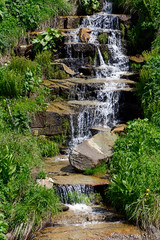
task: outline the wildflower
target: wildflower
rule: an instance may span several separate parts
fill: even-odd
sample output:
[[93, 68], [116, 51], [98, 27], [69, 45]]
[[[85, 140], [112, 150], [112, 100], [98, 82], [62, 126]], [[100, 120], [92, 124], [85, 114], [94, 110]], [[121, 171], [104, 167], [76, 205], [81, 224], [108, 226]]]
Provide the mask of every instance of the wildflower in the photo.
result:
[[148, 192], [149, 192], [149, 189], [145, 190]]
[[146, 196], [150, 195], [148, 194], [150, 193], [146, 193]]

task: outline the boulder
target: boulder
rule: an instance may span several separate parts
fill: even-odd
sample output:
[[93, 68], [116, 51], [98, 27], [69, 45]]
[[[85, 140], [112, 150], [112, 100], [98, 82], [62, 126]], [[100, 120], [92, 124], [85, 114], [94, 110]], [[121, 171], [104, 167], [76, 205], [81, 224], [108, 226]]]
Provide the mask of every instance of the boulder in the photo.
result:
[[84, 42], [88, 42], [90, 38], [90, 34], [88, 34], [92, 31], [91, 30], [90, 28], [81, 28], [79, 32], [79, 36], [81, 41]]
[[83, 171], [86, 169], [91, 169], [99, 165], [103, 162], [107, 162], [112, 155], [112, 151], [114, 143], [118, 136], [113, 133], [107, 132], [103, 132], [97, 134], [91, 138], [82, 142], [82, 143], [76, 146], [71, 152], [69, 158], [70, 163], [75, 169], [79, 171]]

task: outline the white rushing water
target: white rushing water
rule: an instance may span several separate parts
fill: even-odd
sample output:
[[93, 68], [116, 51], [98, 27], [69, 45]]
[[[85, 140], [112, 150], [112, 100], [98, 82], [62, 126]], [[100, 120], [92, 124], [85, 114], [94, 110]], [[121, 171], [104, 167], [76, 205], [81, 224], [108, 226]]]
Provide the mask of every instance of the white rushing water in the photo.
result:
[[[119, 29], [119, 17], [112, 14], [112, 1], [108, 0], [104, 0], [103, 5], [102, 11], [98, 13], [91, 16], [87, 16], [83, 18], [81, 25], [71, 34], [67, 41], [66, 48], [66, 62], [71, 63], [70, 67], [77, 71], [76, 64], [78, 64], [78, 67], [84, 67], [88, 66], [87, 62], [88, 60], [88, 56], [86, 56], [80, 48], [83, 45], [78, 34], [81, 28], [87, 27], [91, 30], [90, 34], [90, 38], [87, 44], [91, 44], [94, 48], [97, 54], [92, 64], [93, 68], [91, 70], [91, 77], [96, 79], [94, 80], [106, 79], [106, 81], [101, 88], [97, 90], [95, 96], [92, 100], [100, 102], [95, 105], [93, 104], [85, 105], [80, 102], [80, 108], [78, 116], [70, 116], [71, 137], [70, 146], [74, 146], [81, 142], [85, 139], [91, 136], [90, 127], [97, 126], [110, 127], [120, 122], [117, 116], [119, 108], [119, 103], [120, 89], [126, 88], [129, 86], [124, 83], [119, 82], [114, 79], [120, 79], [120, 75], [128, 72], [129, 68], [129, 61], [127, 57], [123, 52], [121, 40], [121, 32]], [[105, 62], [103, 48], [99, 42], [98, 37], [100, 33], [107, 33], [108, 43], [104, 46], [106, 46], [108, 57], [108, 63]], [[80, 96], [79, 100], [84, 101], [88, 100], [86, 92], [87, 90], [85, 87], [81, 88]], [[73, 51], [73, 44], [76, 45], [77, 52]], [[77, 90], [75, 86], [74, 92], [77, 93]], [[91, 96], [94, 92], [89, 92]]]

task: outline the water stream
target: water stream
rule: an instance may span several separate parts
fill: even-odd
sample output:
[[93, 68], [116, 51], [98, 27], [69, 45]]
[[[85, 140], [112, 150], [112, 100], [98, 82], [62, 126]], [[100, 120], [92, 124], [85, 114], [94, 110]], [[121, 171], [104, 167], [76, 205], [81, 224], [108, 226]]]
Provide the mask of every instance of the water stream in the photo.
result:
[[[124, 53], [121, 41], [121, 33], [119, 29], [119, 17], [112, 14], [112, 1], [108, 0], [104, 0], [102, 11], [91, 16], [84, 16], [78, 28], [68, 32], [64, 47], [65, 63], [78, 74], [82, 76], [83, 81], [90, 81], [91, 85], [77, 84], [70, 92], [70, 104], [78, 109], [76, 114], [70, 115], [70, 121], [71, 135], [69, 144], [71, 148], [91, 136], [90, 128], [97, 126], [105, 128], [113, 126], [120, 122], [119, 114], [119, 99], [122, 91], [130, 87], [127, 81], [120, 80], [121, 74], [129, 72], [129, 62], [128, 58]], [[133, 226], [127, 224], [123, 216], [120, 216], [114, 212], [112, 208], [106, 207], [97, 203], [94, 196], [95, 186], [108, 184], [108, 180], [93, 177], [75, 173], [66, 159], [58, 159], [48, 160], [46, 167], [46, 171], [56, 183], [56, 191], [62, 202], [70, 209], [54, 219], [53, 218], [52, 227], [45, 229], [37, 234], [35, 238], [37, 240], [41, 239], [45, 240], [72, 239], [76, 240], [121, 239], [141, 239], [139, 230]], [[90, 28], [90, 38], [87, 43], [81, 42], [79, 35], [80, 28]], [[99, 35], [103, 33], [107, 35], [107, 44], [99, 44]], [[58, 174], [63, 171], [63, 174]], [[87, 198], [89, 202], [86, 203]], [[106, 53], [107, 61], [105, 58]]]
[[[121, 83], [120, 78], [121, 74], [127, 73], [129, 69], [129, 62], [128, 57], [124, 54], [121, 42], [121, 32], [119, 29], [119, 17], [111, 14], [112, 12], [112, 2], [108, 0], [103, 1], [103, 8], [101, 12], [93, 15], [84, 17], [80, 26], [69, 34], [65, 44], [65, 61], [69, 66], [72, 69], [78, 73], [88, 68], [91, 68], [90, 75], [86, 78], [92, 78], [92, 81], [99, 81], [103, 79], [104, 83], [94, 96], [91, 97], [92, 93], [88, 94], [88, 90], [81, 86], [81, 91], [77, 98], [78, 103], [76, 103], [79, 107], [79, 114], [76, 116], [71, 116], [70, 122], [71, 134], [70, 146], [73, 147], [78, 143], [91, 136], [90, 128], [94, 126], [112, 127], [120, 122], [118, 114], [119, 112], [119, 99], [121, 92], [120, 90], [129, 87], [127, 83]], [[79, 36], [79, 30], [86, 27], [90, 29], [90, 40], [86, 43], [82, 43]], [[99, 34], [106, 34], [107, 42], [106, 44], [100, 44], [99, 39]], [[75, 99], [76, 87], [72, 92], [70, 96], [71, 99]], [[91, 59], [92, 54], [93, 63], [90, 63]], [[86, 48], [92, 49], [87, 51]], [[107, 61], [105, 58], [106, 55]]]

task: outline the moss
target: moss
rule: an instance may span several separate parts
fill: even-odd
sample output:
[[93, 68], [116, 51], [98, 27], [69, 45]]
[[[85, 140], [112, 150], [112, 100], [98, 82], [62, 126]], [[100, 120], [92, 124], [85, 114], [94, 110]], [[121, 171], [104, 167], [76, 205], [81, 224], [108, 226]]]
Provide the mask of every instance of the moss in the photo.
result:
[[98, 36], [98, 41], [99, 39], [100, 44], [107, 44], [108, 42], [108, 34], [107, 33], [103, 33]]
[[108, 60], [109, 56], [107, 52], [103, 52], [103, 57], [106, 64], [108, 64]]
[[51, 78], [58, 79], [65, 79], [69, 78], [69, 74], [67, 74], [63, 69], [62, 71], [62, 67], [60, 65], [56, 65], [54, 66], [53, 64], [52, 69], [52, 71]]
[[120, 23], [120, 27], [122, 39], [124, 40], [125, 36], [125, 27], [123, 23]]

